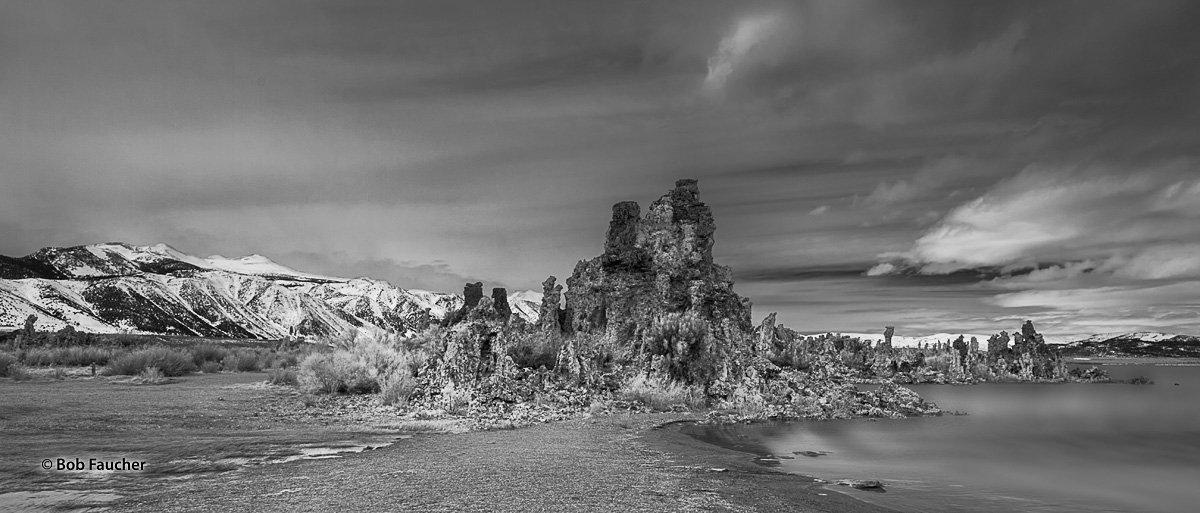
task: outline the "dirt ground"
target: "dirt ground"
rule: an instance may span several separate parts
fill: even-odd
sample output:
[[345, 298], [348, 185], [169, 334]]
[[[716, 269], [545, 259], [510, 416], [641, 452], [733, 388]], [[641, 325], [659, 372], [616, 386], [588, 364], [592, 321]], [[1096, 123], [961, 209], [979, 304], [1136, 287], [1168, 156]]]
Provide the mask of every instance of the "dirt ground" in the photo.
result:
[[[417, 434], [404, 438], [398, 425], [388, 425], [386, 409], [366, 416], [297, 406], [298, 398], [289, 389], [265, 385], [262, 373], [192, 375], [170, 385], [134, 386], [104, 378], [25, 382], [0, 381], [0, 490], [0, 508], [43, 509], [70, 507], [100, 511], [578, 511], [884, 511], [798, 476], [783, 474], [750, 463], [750, 455], [705, 444], [683, 434], [668, 422], [690, 418], [683, 414], [605, 415], [515, 429], [453, 434]], [[62, 458], [147, 459], [145, 472], [83, 473], [40, 469], [40, 460]], [[327, 459], [307, 459], [269, 464], [297, 454], [296, 447], [343, 447], [359, 443], [374, 449]]]

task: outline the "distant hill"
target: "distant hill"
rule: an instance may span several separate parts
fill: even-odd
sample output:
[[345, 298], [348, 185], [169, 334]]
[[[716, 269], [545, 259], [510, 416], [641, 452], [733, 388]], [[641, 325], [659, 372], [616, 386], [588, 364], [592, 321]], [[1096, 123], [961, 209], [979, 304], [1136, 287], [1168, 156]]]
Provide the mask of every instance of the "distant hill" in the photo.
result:
[[[63, 248], [45, 248], [25, 257], [0, 257], [0, 327], [20, 327], [29, 314], [37, 315], [37, 330], [56, 331], [69, 325], [83, 331], [102, 333], [125, 332], [243, 338], [275, 339], [289, 336], [332, 337], [358, 329], [382, 329], [410, 335], [438, 321], [464, 303], [460, 295], [395, 287], [387, 282], [365, 278], [347, 279], [304, 273], [276, 263], [263, 256], [201, 258], [184, 254], [167, 245], [135, 246], [120, 242]], [[511, 309], [527, 320], [535, 323], [540, 306], [540, 293], [525, 291], [510, 295]]]
[[1083, 340], [1075, 341], [1059, 346], [1064, 356], [1079, 357], [1108, 356], [1127, 357], [1200, 357], [1200, 337], [1195, 336], [1159, 333], [1155, 332], [1135, 332], [1115, 334], [1098, 334]]

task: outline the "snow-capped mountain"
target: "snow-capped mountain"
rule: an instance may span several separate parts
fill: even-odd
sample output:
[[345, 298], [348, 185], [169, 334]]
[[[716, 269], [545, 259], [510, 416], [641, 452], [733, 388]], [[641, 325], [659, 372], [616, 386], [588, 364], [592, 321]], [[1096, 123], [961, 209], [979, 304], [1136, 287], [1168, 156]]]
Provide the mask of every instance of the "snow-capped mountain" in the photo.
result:
[[[0, 257], [0, 326], [20, 326], [29, 314], [37, 315], [38, 330], [54, 331], [68, 325], [84, 331], [104, 333], [123, 332], [271, 339], [290, 336], [333, 337], [358, 329], [382, 329], [407, 334], [422, 330], [464, 304], [461, 295], [398, 288], [386, 282], [366, 278], [346, 279], [299, 272], [258, 255], [237, 258], [189, 256], [166, 245], [134, 246], [118, 242], [65, 248], [46, 248], [22, 258]], [[527, 291], [510, 295], [512, 310], [531, 322], [536, 322], [541, 295]]]
[[508, 295], [508, 300], [512, 311], [528, 321], [536, 323], [540, 316], [540, 311], [543, 293], [527, 290]]
[[1200, 357], [1200, 337], [1156, 332], [1131, 332], [1129, 333], [1117, 333], [1097, 334], [1084, 339], [1071, 342], [1062, 346], [1063, 354], [1071, 356], [1123, 356], [1146, 357]]

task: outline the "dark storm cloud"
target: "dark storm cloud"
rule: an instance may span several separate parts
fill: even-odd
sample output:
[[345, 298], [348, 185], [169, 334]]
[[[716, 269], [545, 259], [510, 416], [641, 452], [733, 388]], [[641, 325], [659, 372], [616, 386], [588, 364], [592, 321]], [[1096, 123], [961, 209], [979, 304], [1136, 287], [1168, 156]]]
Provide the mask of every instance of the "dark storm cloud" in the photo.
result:
[[[1051, 323], [1046, 329], [1073, 330], [1115, 308], [1076, 293], [1080, 309], [1056, 310], [1045, 286], [1090, 264], [1115, 287], [1150, 287], [1130, 280], [1189, 280], [1190, 167], [1169, 164], [1196, 158], [1200, 39], [1190, 21], [1200, 17], [1195, 2], [581, 2], [540, 0], [504, 2], [7, 2], [0, 10], [0, 254], [26, 254], [44, 245], [70, 245], [107, 240], [184, 245], [197, 253], [260, 253], [329, 274], [379, 273], [403, 286], [451, 287], [457, 278], [483, 276], [517, 288], [535, 288], [548, 274], [566, 275], [576, 261], [599, 253], [612, 202], [629, 199], [648, 204], [682, 176], [697, 178], [718, 222], [716, 259], [735, 268], [762, 315], [776, 304], [790, 325], [833, 318], [844, 330], [877, 323], [870, 308], [913, 331], [958, 322], [986, 330], [988, 319], [1037, 314]], [[1162, 218], [1153, 247], [1135, 252], [1142, 239], [1059, 238], [1043, 244], [1008, 236], [1014, 221], [1064, 216], [1063, 228], [1094, 229], [1104, 214], [1079, 202], [1127, 199], [1142, 207], [1179, 181], [1175, 203], [1153, 215], [1119, 214], [1122, 223]], [[1127, 326], [1173, 326], [1200, 331], [1187, 303], [1150, 311], [1153, 294], [1174, 298], [1175, 288], [1139, 294], [1150, 324], [1124, 318]], [[960, 274], [864, 277], [838, 273], [879, 264], [896, 265], [895, 255]], [[1079, 167], [1129, 190], [1089, 193], [1055, 185]], [[1061, 208], [1021, 209], [1040, 184], [1066, 202]], [[1058, 267], [997, 278], [978, 269], [1046, 262]], [[1001, 234], [1011, 258], [976, 241]], [[1012, 207], [991, 218], [976, 201]], [[821, 315], [791, 305], [819, 300]], [[1041, 183], [1020, 177], [1032, 168], [1046, 176]], [[1172, 277], [1151, 277], [1150, 269], [1170, 269]], [[1067, 239], [1067, 252], [1043, 250]], [[969, 300], [942, 299], [959, 292]]]

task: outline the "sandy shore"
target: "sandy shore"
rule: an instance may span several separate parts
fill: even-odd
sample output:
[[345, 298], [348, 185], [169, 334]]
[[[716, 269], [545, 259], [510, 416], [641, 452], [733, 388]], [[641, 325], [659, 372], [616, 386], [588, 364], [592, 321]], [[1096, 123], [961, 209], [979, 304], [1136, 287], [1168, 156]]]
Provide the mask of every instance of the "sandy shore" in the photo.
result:
[[689, 417], [685, 415], [650, 415], [593, 417], [512, 430], [417, 436], [384, 448], [337, 459], [309, 460], [251, 468], [178, 482], [169, 489], [147, 495], [126, 497], [113, 509], [141, 511], [409, 511], [739, 511], [864, 512], [887, 511], [826, 489], [807, 478], [780, 473], [752, 464], [748, 455], [699, 442], [664, 423]]
[[[877, 507], [827, 489], [807, 478], [782, 473], [750, 463], [752, 455], [700, 442], [680, 432], [677, 421], [697, 418], [687, 414], [601, 415], [516, 429], [448, 434], [418, 434], [374, 450], [332, 458], [243, 466], [207, 463], [181, 466], [178, 462], [271, 454], [302, 446], [322, 446], [348, 440], [396, 439], [395, 413], [373, 410], [370, 398], [354, 397], [312, 408], [301, 405], [292, 388], [265, 386], [262, 372], [190, 376], [164, 386], [131, 386], [104, 377], [25, 382], [0, 381], [0, 394], [7, 403], [0, 411], [0, 448], [6, 457], [0, 471], [0, 509], [106, 508], [113, 511], [703, 511], [882, 511]], [[151, 473], [127, 472], [91, 478], [74, 473], [44, 472], [37, 465], [45, 457], [93, 457], [147, 459]]]

